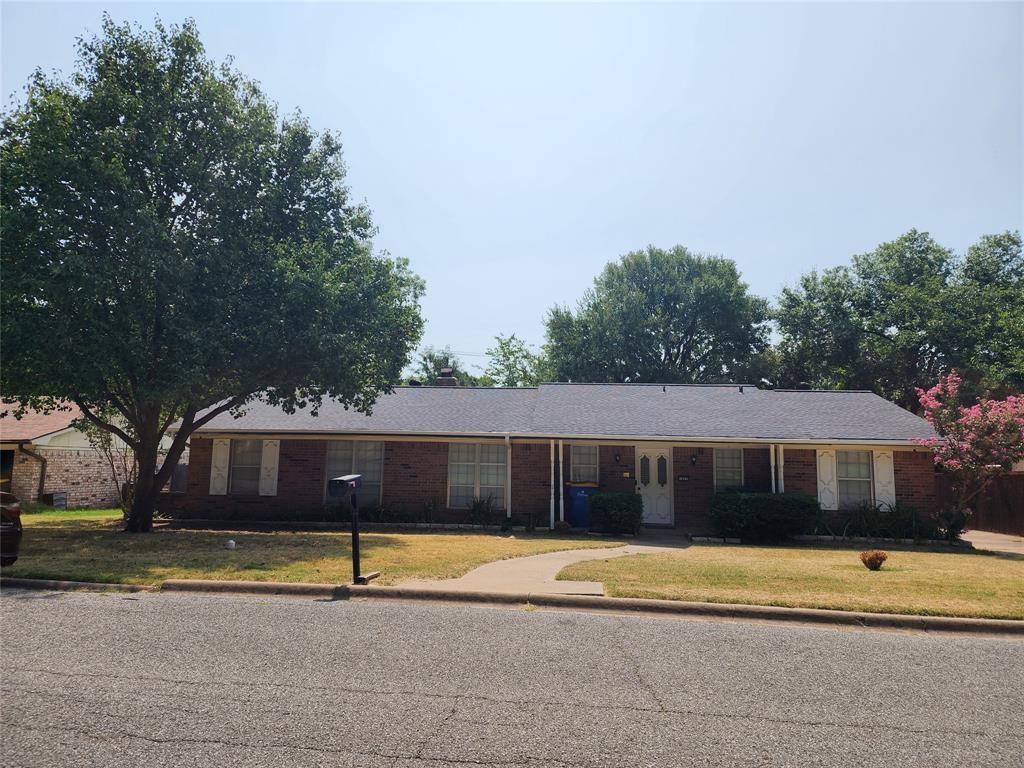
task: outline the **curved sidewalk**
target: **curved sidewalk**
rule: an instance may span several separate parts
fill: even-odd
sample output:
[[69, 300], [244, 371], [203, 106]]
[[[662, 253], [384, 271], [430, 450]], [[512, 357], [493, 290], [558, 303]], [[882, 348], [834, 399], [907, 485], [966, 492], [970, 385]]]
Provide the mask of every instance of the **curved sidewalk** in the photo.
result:
[[564, 568], [578, 562], [637, 554], [671, 552], [689, 545], [681, 541], [677, 544], [631, 544], [614, 548], [557, 551], [538, 555], [502, 560], [485, 564], [456, 579], [407, 581], [400, 584], [404, 588], [427, 590], [502, 593], [513, 594], [518, 593], [604, 596], [603, 583], [586, 581], [557, 581], [556, 576]]

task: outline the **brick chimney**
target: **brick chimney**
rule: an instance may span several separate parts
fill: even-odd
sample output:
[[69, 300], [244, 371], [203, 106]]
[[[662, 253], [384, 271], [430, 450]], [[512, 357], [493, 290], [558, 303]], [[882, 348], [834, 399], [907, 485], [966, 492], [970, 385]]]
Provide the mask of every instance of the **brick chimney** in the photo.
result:
[[450, 367], [446, 367], [441, 369], [439, 377], [435, 381], [435, 385], [437, 386], [458, 387], [458, 379], [453, 374], [453, 369]]

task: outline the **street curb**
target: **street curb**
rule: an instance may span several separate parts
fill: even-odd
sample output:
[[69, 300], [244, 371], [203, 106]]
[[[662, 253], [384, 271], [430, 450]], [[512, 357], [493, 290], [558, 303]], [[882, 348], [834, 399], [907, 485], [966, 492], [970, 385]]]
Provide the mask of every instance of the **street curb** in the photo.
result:
[[109, 583], [101, 583], [37, 579], [13, 577], [0, 577], [0, 589], [11, 589], [9, 588], [44, 590], [67, 591], [91, 591], [110, 592], [110, 591], [131, 593], [140, 592], [156, 592], [159, 587], [148, 585]]
[[166, 580], [158, 587], [146, 585], [97, 583], [5, 577], [0, 577], [0, 588], [78, 591], [152, 592], [156, 591], [306, 597], [333, 600], [355, 598], [534, 606], [594, 611], [648, 613], [668, 616], [718, 618], [763, 621], [780, 621], [874, 629], [898, 629], [939, 632], [1004, 635], [1024, 637], [1024, 621], [876, 613], [784, 607], [560, 594], [440, 590], [387, 586], [207, 580]]
[[528, 604], [533, 606], [619, 612], [637, 612], [670, 615], [766, 621], [784, 621], [865, 628], [902, 629], [963, 633], [977, 633], [1024, 636], [1024, 621], [892, 614], [734, 604], [704, 603], [651, 599], [533, 593], [520, 594], [446, 590], [433, 590], [365, 585], [351, 585], [345, 589], [351, 597], [509, 604]]
[[211, 580], [176, 579], [163, 581], [159, 590], [171, 592], [205, 592], [265, 595], [301, 596], [318, 598], [337, 599], [347, 597], [349, 587], [342, 585], [299, 583]]

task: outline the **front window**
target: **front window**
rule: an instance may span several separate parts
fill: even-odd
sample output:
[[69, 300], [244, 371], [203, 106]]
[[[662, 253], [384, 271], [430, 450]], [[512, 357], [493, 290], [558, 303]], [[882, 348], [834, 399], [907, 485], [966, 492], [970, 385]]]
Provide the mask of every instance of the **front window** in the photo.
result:
[[326, 480], [350, 474], [358, 474], [362, 476], [362, 487], [357, 493], [357, 499], [360, 508], [375, 508], [380, 504], [382, 484], [382, 471], [384, 447], [383, 442], [344, 440], [332, 440], [327, 443], [326, 472]]
[[744, 482], [743, 469], [743, 448], [715, 448], [714, 453], [715, 475], [715, 489], [725, 489], [742, 487]]
[[585, 482], [598, 483], [598, 445], [572, 445], [570, 452], [570, 482]]
[[245, 440], [231, 440], [230, 494], [247, 495], [256, 495], [259, 491], [259, 476], [262, 458], [262, 440], [243, 439]]
[[504, 509], [506, 468], [506, 449], [504, 445], [450, 443], [449, 448], [449, 494], [448, 507], [453, 508], [469, 508], [474, 499], [491, 497], [495, 509]]
[[841, 509], [848, 509], [863, 503], [871, 504], [873, 499], [872, 488], [872, 455], [870, 451], [837, 451], [837, 458], [838, 502]]

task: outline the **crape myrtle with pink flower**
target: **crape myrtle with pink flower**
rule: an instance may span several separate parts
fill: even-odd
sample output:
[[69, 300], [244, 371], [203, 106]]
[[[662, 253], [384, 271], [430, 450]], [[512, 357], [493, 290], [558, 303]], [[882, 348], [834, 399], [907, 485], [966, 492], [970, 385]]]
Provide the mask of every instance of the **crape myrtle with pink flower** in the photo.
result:
[[962, 378], [953, 370], [940, 378], [937, 384], [928, 390], [916, 389], [926, 419], [935, 429], [936, 437], [919, 441], [933, 450], [935, 463], [954, 478], [954, 498], [947, 507], [938, 512], [940, 524], [951, 539], [960, 534], [972, 514], [972, 504], [996, 477], [1010, 471], [1014, 464], [1024, 460], [1024, 396], [1012, 395], [1002, 401], [982, 396], [970, 407], [960, 405], [959, 392]]

